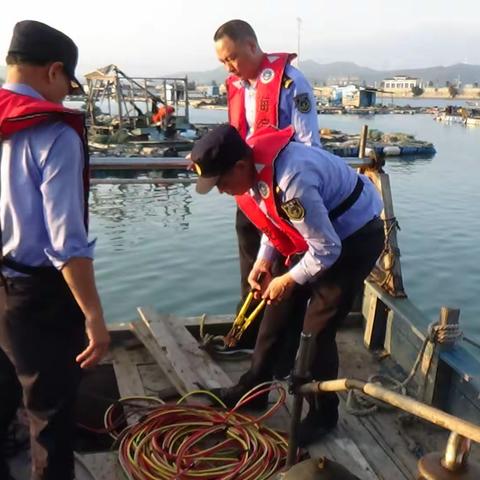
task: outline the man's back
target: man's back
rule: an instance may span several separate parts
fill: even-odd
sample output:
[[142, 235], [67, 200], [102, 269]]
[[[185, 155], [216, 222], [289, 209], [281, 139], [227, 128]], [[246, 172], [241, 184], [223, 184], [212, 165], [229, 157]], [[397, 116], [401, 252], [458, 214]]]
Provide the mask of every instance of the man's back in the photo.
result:
[[[3, 253], [23, 264], [34, 266], [55, 264], [72, 253], [72, 249], [85, 248], [80, 245], [86, 238], [85, 226], [82, 220], [84, 212], [84, 196], [81, 190], [84, 161], [81, 141], [74, 130], [62, 122], [44, 124], [21, 131], [4, 141], [2, 147], [0, 219], [2, 227]], [[66, 223], [58, 222], [62, 218]], [[80, 240], [75, 247], [76, 239]]]
[[[286, 202], [296, 199], [304, 204], [307, 220], [311, 217], [318, 230], [331, 228], [327, 219], [321, 220], [322, 209], [329, 213], [349, 196], [354, 189], [358, 178], [358, 174], [339, 157], [317, 147], [307, 147], [297, 142], [290, 142], [279, 155], [275, 163], [275, 178], [281, 192], [281, 201]], [[342, 240], [357, 230], [374, 217], [379, 214], [382, 208], [382, 202], [373, 184], [367, 177], [361, 176], [364, 186], [360, 196], [347, 211], [332, 222], [334, 228], [337, 234]], [[323, 205], [317, 204], [320, 198]]]

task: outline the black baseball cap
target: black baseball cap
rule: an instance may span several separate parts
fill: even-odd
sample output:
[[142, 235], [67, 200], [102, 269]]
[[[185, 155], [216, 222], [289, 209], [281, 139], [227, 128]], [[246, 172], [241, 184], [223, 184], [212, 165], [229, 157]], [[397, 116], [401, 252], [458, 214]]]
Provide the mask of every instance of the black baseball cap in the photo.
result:
[[195, 170], [199, 176], [196, 187], [196, 191], [201, 194], [206, 194], [214, 188], [222, 174], [226, 173], [235, 163], [250, 154], [251, 150], [235, 128], [228, 124], [223, 124], [213, 129], [194, 143], [190, 158], [194, 164]]
[[78, 48], [71, 38], [59, 31], [41, 22], [30, 20], [24, 20], [15, 25], [11, 42], [8, 52], [8, 54], [16, 54], [31, 60], [42, 62], [59, 61], [63, 63], [65, 71], [71, 82], [70, 94], [84, 93], [81, 83], [75, 78], [75, 70], [78, 59]]

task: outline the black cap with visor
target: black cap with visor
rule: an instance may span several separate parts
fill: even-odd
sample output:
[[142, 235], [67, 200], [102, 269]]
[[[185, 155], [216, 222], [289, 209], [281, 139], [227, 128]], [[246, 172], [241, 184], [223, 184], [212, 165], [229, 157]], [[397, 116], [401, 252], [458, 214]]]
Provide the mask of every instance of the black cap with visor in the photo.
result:
[[12, 38], [8, 52], [10, 54], [18, 55], [29, 60], [45, 63], [58, 61], [63, 63], [64, 69], [66, 74], [70, 80], [70, 94], [80, 94], [85, 93], [80, 83], [75, 76], [75, 70], [78, 59], [78, 48], [71, 38], [59, 31], [41, 22], [30, 20], [24, 20], [15, 25]]
[[220, 176], [232, 168], [235, 163], [250, 154], [251, 150], [235, 128], [227, 123], [215, 128], [195, 142], [190, 157], [199, 176], [196, 187], [196, 191], [201, 194], [205, 194], [212, 190], [218, 182]]

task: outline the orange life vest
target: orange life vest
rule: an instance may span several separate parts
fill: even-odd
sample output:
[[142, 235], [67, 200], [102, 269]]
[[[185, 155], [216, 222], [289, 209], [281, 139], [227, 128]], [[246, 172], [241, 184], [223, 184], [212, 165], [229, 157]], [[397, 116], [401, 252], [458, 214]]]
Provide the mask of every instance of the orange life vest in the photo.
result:
[[239, 207], [256, 227], [266, 235], [277, 250], [287, 258], [295, 254], [305, 253], [308, 249], [308, 244], [300, 233], [279, 213], [275, 196], [276, 187], [274, 165], [276, 159], [280, 153], [293, 138], [295, 132], [294, 127], [290, 126], [284, 129], [279, 130], [273, 127], [267, 127], [260, 130], [246, 141], [253, 150], [253, 158], [256, 169], [256, 187], [265, 204], [266, 214], [260, 207], [253, 197], [248, 192], [240, 196], [236, 196], [236, 200]]
[[0, 88], [0, 141], [8, 138], [20, 131], [40, 124], [49, 121], [59, 120], [64, 122], [71, 126], [77, 133], [80, 137], [84, 146], [85, 159], [83, 181], [83, 186], [85, 194], [85, 225], [88, 226], [88, 204], [89, 182], [89, 161], [84, 114], [79, 111], [63, 107], [62, 105], [29, 96], [16, 93], [9, 90]]
[[[260, 129], [270, 125], [278, 128], [280, 95], [285, 68], [296, 56], [296, 54], [282, 53], [265, 54], [265, 55], [260, 67], [256, 85], [256, 105], [255, 122], [252, 129], [254, 133]], [[231, 75], [226, 82], [228, 106], [229, 122], [232, 125], [238, 130], [242, 138], [246, 138], [248, 131], [248, 127], [245, 109], [245, 89], [241, 79], [235, 75]]]

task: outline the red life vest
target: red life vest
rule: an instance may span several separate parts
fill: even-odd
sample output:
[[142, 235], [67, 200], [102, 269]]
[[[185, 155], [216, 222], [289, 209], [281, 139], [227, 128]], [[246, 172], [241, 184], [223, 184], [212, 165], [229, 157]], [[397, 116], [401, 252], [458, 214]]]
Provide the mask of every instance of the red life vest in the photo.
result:
[[[283, 76], [286, 65], [290, 63], [296, 56], [296, 54], [280, 53], [275, 53], [271, 54], [265, 54], [259, 70], [256, 85], [256, 106], [255, 121], [251, 132], [255, 132], [264, 127], [270, 125], [278, 127], [278, 115]], [[226, 81], [229, 121], [239, 132], [242, 138], [246, 138], [248, 132], [248, 128], [245, 109], [245, 89], [240, 78], [232, 74]]]
[[280, 153], [293, 138], [295, 132], [294, 127], [290, 126], [282, 130], [271, 127], [265, 128], [249, 138], [247, 142], [253, 150], [253, 158], [257, 173], [255, 179], [258, 190], [265, 204], [266, 215], [248, 192], [240, 196], [236, 196], [236, 200], [239, 207], [256, 227], [266, 235], [277, 250], [288, 259], [291, 255], [305, 253], [308, 249], [308, 244], [300, 233], [279, 213], [275, 197], [276, 187], [274, 175], [274, 162]]
[[59, 120], [64, 122], [71, 126], [78, 134], [81, 139], [84, 146], [85, 159], [83, 180], [83, 184], [85, 195], [85, 224], [88, 225], [88, 203], [89, 181], [89, 162], [84, 115], [81, 111], [66, 108], [59, 104], [36, 98], [26, 95], [19, 94], [5, 89], [0, 88], [0, 140], [8, 138], [18, 132], [27, 128], [35, 126], [48, 121]]

